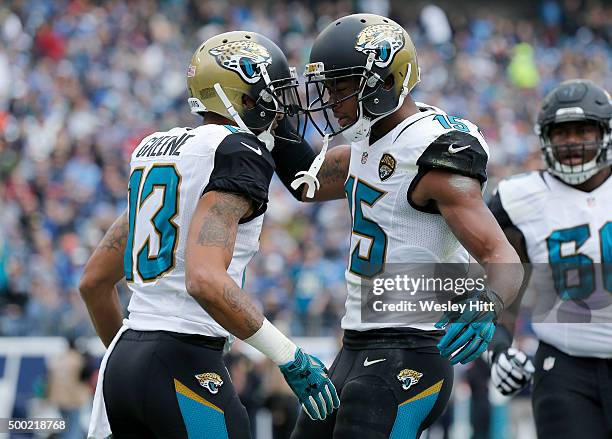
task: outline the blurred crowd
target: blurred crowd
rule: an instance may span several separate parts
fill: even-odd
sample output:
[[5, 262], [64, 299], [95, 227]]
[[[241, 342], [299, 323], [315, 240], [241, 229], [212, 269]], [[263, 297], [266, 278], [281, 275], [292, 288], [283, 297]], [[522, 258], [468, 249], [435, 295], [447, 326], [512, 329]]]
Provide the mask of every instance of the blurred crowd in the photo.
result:
[[[407, 9], [404, 2], [387, 0], [282, 2], [271, 1], [121, 0], [11, 0], [0, 5], [0, 312], [0, 335], [64, 335], [72, 338], [94, 333], [77, 288], [83, 265], [109, 225], [125, 207], [129, 153], [147, 133], [176, 126], [193, 126], [200, 121], [189, 113], [186, 101], [185, 72], [192, 52], [204, 39], [223, 31], [236, 29], [255, 30], [276, 41], [301, 73], [315, 35], [334, 18], [354, 12], [374, 12], [393, 17], [408, 30], [418, 50], [423, 79], [414, 92], [416, 99], [442, 108], [451, 114], [470, 119], [482, 128], [492, 150], [490, 189], [500, 177], [540, 166], [538, 144], [532, 128], [541, 97], [561, 80], [577, 77], [589, 78], [611, 90], [612, 82], [612, 8], [594, 0], [548, 0], [522, 5], [533, 10], [525, 17], [504, 14], [492, 8], [425, 4]], [[275, 180], [258, 254], [248, 270], [246, 289], [258, 299], [268, 318], [285, 323], [293, 335], [328, 335], [338, 330], [344, 304], [344, 279], [349, 231], [349, 217], [344, 201], [315, 205], [299, 205]], [[120, 288], [123, 304], [129, 300], [127, 288]]]
[[[116, 216], [125, 209], [129, 153], [147, 133], [176, 126], [192, 126], [200, 122], [187, 111], [185, 73], [191, 54], [200, 42], [217, 33], [238, 29], [258, 31], [278, 43], [301, 73], [315, 35], [336, 17], [356, 12], [372, 12], [392, 17], [407, 29], [417, 47], [422, 73], [414, 98], [479, 124], [492, 149], [489, 190], [504, 176], [540, 166], [538, 143], [532, 128], [541, 98], [559, 81], [582, 76], [612, 90], [612, 8], [602, 0], [561, 0], [517, 1], [515, 12], [483, 2], [454, 2], [441, 0], [438, 6], [419, 1], [379, 0], [282, 2], [261, 0], [168, 0], [164, 1], [12, 0], [0, 4], [0, 336], [62, 335], [72, 339], [95, 334], [76, 288], [84, 263]], [[257, 298], [267, 317], [295, 336], [338, 335], [346, 291], [344, 280], [350, 221], [345, 201], [306, 205], [296, 202], [278, 181], [273, 181], [259, 252], [247, 272], [246, 290]], [[237, 349], [227, 360], [235, 386], [253, 418], [262, 406], [267, 408], [276, 437], [286, 437], [295, 420], [294, 399], [270, 363], [253, 363]], [[74, 425], [83, 400], [63, 401], [62, 382], [56, 381], [51, 363], [46, 395]], [[84, 361], [64, 354], [62, 361], [72, 361], [73, 382], [96, 382]], [[124, 306], [130, 298], [126, 286], [119, 287]], [[479, 378], [489, 373], [477, 362], [474, 371]], [[489, 413], [484, 407], [474, 407], [473, 413]], [[317, 146], [318, 138], [309, 132], [310, 141]], [[54, 369], [66, 370], [64, 363]]]

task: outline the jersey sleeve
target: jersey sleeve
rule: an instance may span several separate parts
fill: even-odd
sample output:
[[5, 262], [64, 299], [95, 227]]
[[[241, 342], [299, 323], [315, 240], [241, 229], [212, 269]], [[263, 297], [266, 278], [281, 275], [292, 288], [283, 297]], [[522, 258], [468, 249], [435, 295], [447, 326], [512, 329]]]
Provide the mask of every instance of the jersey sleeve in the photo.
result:
[[503, 206], [500, 195], [498, 188], [488, 202], [488, 206], [501, 228], [503, 229], [511, 227], [516, 227], [512, 222], [507, 212]]
[[269, 186], [274, 170], [274, 162], [270, 153], [262, 142], [252, 135], [244, 133], [236, 133], [226, 136], [216, 149], [214, 160], [214, 167], [210, 175], [208, 184], [204, 189], [202, 195], [211, 191], [229, 192], [243, 195], [251, 199], [253, 204], [253, 214], [240, 222], [246, 222], [264, 213], [267, 207]]
[[417, 164], [420, 168], [419, 172], [424, 173], [430, 169], [440, 169], [477, 179], [483, 184], [487, 179], [486, 169], [488, 158], [488, 154], [478, 138], [468, 133], [457, 131], [451, 131], [443, 134], [436, 138], [425, 150], [417, 160]]
[[[502, 199], [500, 187], [498, 187], [494, 192], [487, 204], [490, 210], [501, 228], [510, 240], [509, 232], [514, 234], [514, 236], [520, 236], [520, 243], [518, 243], [511, 241], [516, 250], [522, 258], [529, 259], [525, 237], [523, 232], [512, 220], [508, 212], [502, 203]], [[517, 249], [516, 245], [520, 245]], [[512, 233], [509, 229], [513, 231]]]

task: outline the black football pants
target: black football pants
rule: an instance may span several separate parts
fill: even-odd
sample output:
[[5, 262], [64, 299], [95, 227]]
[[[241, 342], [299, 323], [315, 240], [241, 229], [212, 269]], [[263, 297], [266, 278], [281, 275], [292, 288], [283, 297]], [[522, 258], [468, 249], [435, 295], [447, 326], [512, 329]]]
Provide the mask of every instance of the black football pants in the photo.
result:
[[361, 331], [345, 331], [342, 348], [330, 369], [330, 377], [336, 387], [341, 401], [340, 408], [323, 421], [312, 421], [302, 410], [291, 439], [414, 439], [441, 415], [450, 396], [453, 382], [453, 369], [448, 360], [442, 357], [435, 345], [440, 337], [407, 328]]
[[121, 337], [109, 357], [104, 376], [103, 387], [106, 409], [114, 439], [131, 438], [205, 439], [250, 438], [250, 426], [246, 410], [239, 400], [223, 362], [222, 353], [225, 339], [160, 331], [141, 331], [127, 330]]
[[544, 342], [540, 342], [535, 358], [535, 370], [532, 402], [537, 432], [539, 439], [573, 439], [577, 438], [600, 439], [612, 439], [612, 360], [570, 356]]

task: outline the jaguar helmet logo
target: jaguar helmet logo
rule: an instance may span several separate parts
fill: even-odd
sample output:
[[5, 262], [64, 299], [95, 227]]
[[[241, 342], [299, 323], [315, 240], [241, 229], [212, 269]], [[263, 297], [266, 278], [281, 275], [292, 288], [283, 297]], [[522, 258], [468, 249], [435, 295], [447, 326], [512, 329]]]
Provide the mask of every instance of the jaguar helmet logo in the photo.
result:
[[218, 64], [225, 69], [231, 70], [239, 74], [244, 81], [251, 84], [257, 83], [261, 79], [261, 74], [258, 64], [269, 65], [272, 61], [270, 54], [265, 47], [253, 41], [236, 41], [220, 45], [209, 50], [209, 53], [214, 56]]
[[395, 55], [405, 44], [403, 31], [399, 26], [390, 24], [369, 25], [358, 34], [355, 46], [355, 49], [366, 54], [375, 53], [374, 64], [381, 68], [387, 67], [392, 61]]
[[219, 389], [223, 384], [223, 381], [219, 375], [215, 373], [203, 373], [194, 376], [198, 381], [200, 385], [210, 391], [210, 393], [214, 394], [218, 393]]
[[397, 376], [397, 378], [402, 384], [402, 389], [407, 390], [414, 385], [416, 385], [421, 378], [422, 378], [423, 374], [417, 371], [410, 369], [402, 369]]

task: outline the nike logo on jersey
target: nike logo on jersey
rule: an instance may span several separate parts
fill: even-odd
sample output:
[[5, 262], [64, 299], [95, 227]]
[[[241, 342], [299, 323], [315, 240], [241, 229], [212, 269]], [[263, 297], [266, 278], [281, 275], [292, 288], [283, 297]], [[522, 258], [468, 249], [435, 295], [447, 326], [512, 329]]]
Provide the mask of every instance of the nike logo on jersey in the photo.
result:
[[254, 148], [254, 147], [246, 143], [241, 141], [240, 143], [248, 148], [254, 152], [261, 156], [262, 154], [262, 153], [258, 146], [258, 148]]
[[386, 358], [385, 358], [369, 361], [367, 356], [363, 363], [363, 366], [366, 367], [381, 362], [386, 361]]
[[471, 147], [471, 145], [464, 146], [456, 148], [455, 149], [454, 144], [451, 144], [448, 148], [448, 152], [452, 154], [454, 154]]

